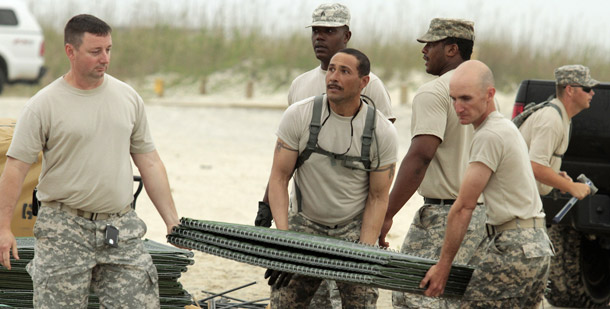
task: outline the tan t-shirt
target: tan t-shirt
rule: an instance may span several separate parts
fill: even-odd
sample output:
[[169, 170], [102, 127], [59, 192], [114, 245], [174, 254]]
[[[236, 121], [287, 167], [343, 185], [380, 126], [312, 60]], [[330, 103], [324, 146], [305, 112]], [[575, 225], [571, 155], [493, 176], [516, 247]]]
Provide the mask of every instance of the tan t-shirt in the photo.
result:
[[467, 164], [469, 148], [471, 144], [473, 133], [472, 126], [460, 124], [449, 95], [449, 81], [454, 71], [452, 70], [433, 80], [421, 86], [416, 93], [413, 101], [411, 127], [412, 137], [420, 135], [432, 135], [441, 139], [441, 143], [438, 148], [435, 155], [429, 165], [424, 178], [418, 189], [419, 194], [428, 198], [451, 199], [457, 198], [461, 181]]
[[[348, 222], [363, 212], [369, 191], [369, 178], [367, 172], [343, 167], [342, 162], [317, 153], [312, 153], [308, 160], [296, 171], [294, 178], [302, 193], [302, 214], [312, 221], [331, 226]], [[321, 122], [328, 117], [318, 136], [318, 145], [325, 150], [336, 153], [341, 154], [347, 151], [347, 155], [354, 156], [360, 156], [362, 143], [361, 138], [367, 112], [367, 106], [363, 104], [355, 118], [340, 116], [330, 110], [324, 95], [323, 107]], [[290, 147], [299, 150], [299, 154], [305, 149], [309, 138], [309, 126], [311, 121], [314, 97], [291, 105], [284, 114], [276, 135]], [[371, 147], [371, 168], [395, 163], [397, 159], [397, 135], [395, 127], [377, 111], [376, 120], [376, 128]], [[296, 194], [293, 187], [291, 198], [291, 208], [296, 212], [297, 206]], [[353, 136], [350, 137], [353, 125]]]
[[91, 212], [110, 213], [117, 212], [133, 201], [133, 174], [130, 153], [148, 153], [155, 149], [148, 127], [142, 99], [131, 87], [109, 75], [105, 75], [102, 85], [92, 90], [82, 90], [72, 87], [61, 77], [40, 91], [27, 102], [18, 121], [12, 143], [6, 155], [27, 163], [36, 162], [39, 151], [43, 150], [43, 161], [38, 188], [38, 199], [43, 202], [61, 202], [73, 208]]
[[[325, 79], [327, 71], [321, 69], [321, 65], [314, 69], [300, 75], [294, 79], [289, 89], [288, 100], [288, 105], [291, 105], [297, 102], [310, 97], [322, 94], [326, 92], [326, 83]], [[392, 112], [390, 96], [382, 81], [372, 72], [369, 74], [370, 80], [367, 86], [363, 89], [361, 93], [371, 98], [374, 102], [377, 109], [385, 115], [387, 119], [396, 119]]]
[[[557, 105], [561, 111], [563, 117], [559, 114], [555, 108], [549, 106], [541, 109], [529, 116], [519, 129], [529, 149], [529, 156], [531, 161], [550, 168], [555, 172], [559, 172], [562, 161], [561, 156], [566, 152], [569, 143], [570, 119], [567, 115], [565, 108], [561, 101], [557, 99], [554, 99], [550, 102]], [[552, 187], [541, 183], [537, 181], [537, 186], [540, 194], [545, 195], [551, 192]]]
[[515, 125], [509, 120], [503, 117], [499, 112], [495, 111], [490, 114], [477, 130], [475, 130], [469, 162], [481, 162], [490, 168], [493, 172], [483, 192], [488, 224], [499, 225], [514, 219], [545, 218], [542, 208], [542, 203], [537, 189], [535, 185], [535, 180], [528, 155], [527, 147]]

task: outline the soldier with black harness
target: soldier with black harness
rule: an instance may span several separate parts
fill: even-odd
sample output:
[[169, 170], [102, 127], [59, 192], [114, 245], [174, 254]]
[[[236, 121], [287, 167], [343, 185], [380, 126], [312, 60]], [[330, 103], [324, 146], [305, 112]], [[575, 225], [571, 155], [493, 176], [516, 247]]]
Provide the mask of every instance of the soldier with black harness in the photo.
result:
[[[331, 60], [326, 78], [327, 95], [308, 98], [289, 107], [284, 114], [280, 123], [269, 185], [270, 206], [277, 228], [334, 237], [376, 245], [387, 206], [389, 190], [394, 174], [397, 146], [397, 133], [392, 124], [359, 94], [368, 82], [370, 66], [368, 59], [365, 55], [355, 49], [344, 49], [336, 54]], [[281, 280], [285, 287], [272, 286], [271, 304], [272, 308], [307, 307], [322, 280], [296, 275], [290, 280]], [[379, 293], [373, 288], [337, 282], [343, 306], [351, 308], [369, 308], [375, 305]], [[288, 182], [294, 175], [294, 188], [289, 200]], [[278, 275], [268, 272], [275, 279]]]

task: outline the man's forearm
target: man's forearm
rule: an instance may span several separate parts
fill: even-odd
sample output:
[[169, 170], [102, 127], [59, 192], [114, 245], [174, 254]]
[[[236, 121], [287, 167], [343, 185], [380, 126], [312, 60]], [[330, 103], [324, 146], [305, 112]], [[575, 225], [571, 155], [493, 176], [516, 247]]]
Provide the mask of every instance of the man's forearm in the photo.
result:
[[451, 265], [456, 254], [459, 249], [467, 231], [468, 226], [472, 216], [473, 209], [462, 207], [454, 207], [460, 205], [453, 205], [448, 215], [447, 224], [444, 241], [439, 260], [439, 264], [445, 265]]
[[175, 205], [172, 197], [168, 179], [164, 166], [162, 165], [156, 167], [156, 171], [154, 176], [144, 178], [142, 174], [145, 187], [148, 195], [168, 228], [168, 232], [172, 226], [179, 224], [179, 219]]
[[387, 210], [388, 200], [386, 194], [386, 198], [380, 197], [376, 197], [373, 195], [369, 194], [365, 207], [362, 223], [360, 239], [360, 242], [367, 244], [375, 245], [379, 237], [384, 218]]
[[19, 186], [18, 190], [8, 190], [9, 186], [4, 179], [0, 178], [0, 228], [6, 228], [10, 229], [13, 215], [18, 199], [18, 197], [21, 191], [21, 186]]
[[0, 228], [6, 228], [10, 229], [12, 217], [22, 189], [25, 178], [29, 169], [30, 165], [9, 157], [6, 162], [4, 171], [0, 177]]
[[414, 194], [424, 178], [429, 162], [416, 157], [407, 155], [403, 160], [400, 167], [393, 187], [389, 197], [389, 201], [386, 216], [388, 218], [393, 218], [401, 209], [404, 205], [412, 196]]
[[167, 232], [170, 233], [172, 227], [179, 224], [179, 219], [175, 205], [172, 197], [166, 170], [157, 152], [146, 153], [148, 154], [138, 154], [133, 156], [135, 163], [139, 170], [147, 193], [155, 207], [167, 226]]
[[566, 178], [560, 175], [551, 168], [531, 161], [532, 167], [536, 180], [544, 184], [560, 190], [565, 192], [569, 192], [571, 182]]
[[269, 203], [276, 226], [277, 229], [288, 230], [288, 209], [289, 201], [288, 188], [288, 184], [289, 180], [273, 179], [268, 182]]

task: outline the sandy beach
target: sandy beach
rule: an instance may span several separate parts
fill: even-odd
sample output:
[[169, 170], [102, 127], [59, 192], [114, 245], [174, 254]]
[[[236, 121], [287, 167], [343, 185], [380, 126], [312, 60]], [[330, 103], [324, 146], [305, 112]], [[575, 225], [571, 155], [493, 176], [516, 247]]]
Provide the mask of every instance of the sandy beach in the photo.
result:
[[[223, 101], [216, 98], [172, 98], [147, 100], [147, 114], [156, 146], [166, 166], [174, 200], [180, 216], [209, 220], [246, 224], [253, 224], [259, 201], [263, 195], [270, 172], [274, 145], [276, 140], [275, 132], [285, 106], [283, 94], [266, 98], [251, 100], [240, 99]], [[198, 300], [206, 295], [204, 291], [221, 292], [253, 282], [257, 284], [232, 292], [230, 296], [246, 300], [255, 300], [269, 297], [269, 289], [263, 277], [264, 269], [195, 251], [195, 262], [179, 281]], [[137, 213], [147, 223], [148, 229], [145, 237], [160, 242], [165, 242], [166, 227], [147, 196], [144, 192], [137, 200]], [[422, 198], [416, 194], [395, 217], [394, 225], [388, 236], [392, 249], [398, 250], [408, 229], [413, 214], [422, 203]], [[398, 157], [400, 162], [408, 150], [410, 139], [410, 105], [396, 105], [392, 106], [397, 117], [396, 125], [399, 135], [399, 148]], [[1, 117], [17, 118], [27, 98], [12, 98], [2, 97], [0, 101]], [[391, 291], [381, 290], [377, 308], [391, 308]], [[510, 112], [512, 94], [501, 100], [504, 115]]]

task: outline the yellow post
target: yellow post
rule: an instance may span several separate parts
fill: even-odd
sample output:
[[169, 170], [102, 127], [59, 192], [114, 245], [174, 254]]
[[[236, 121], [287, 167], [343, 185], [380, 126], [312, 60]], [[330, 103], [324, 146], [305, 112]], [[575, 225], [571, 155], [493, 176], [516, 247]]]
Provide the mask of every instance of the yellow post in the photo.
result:
[[246, 89], [246, 98], [250, 99], [251, 98], [253, 97], [254, 88], [253, 81], [251, 80], [249, 81], [248, 81]]
[[206, 77], [202, 77], [200, 80], [200, 89], [199, 87], [200, 94], [205, 95], [206, 93], [206, 89], [207, 79]]
[[155, 79], [154, 87], [154, 91], [159, 97], [163, 97], [164, 93], [164, 81], [160, 78], [156, 78], [158, 79]]
[[400, 104], [407, 104], [408, 98], [408, 92], [407, 85], [403, 84], [400, 87]]

